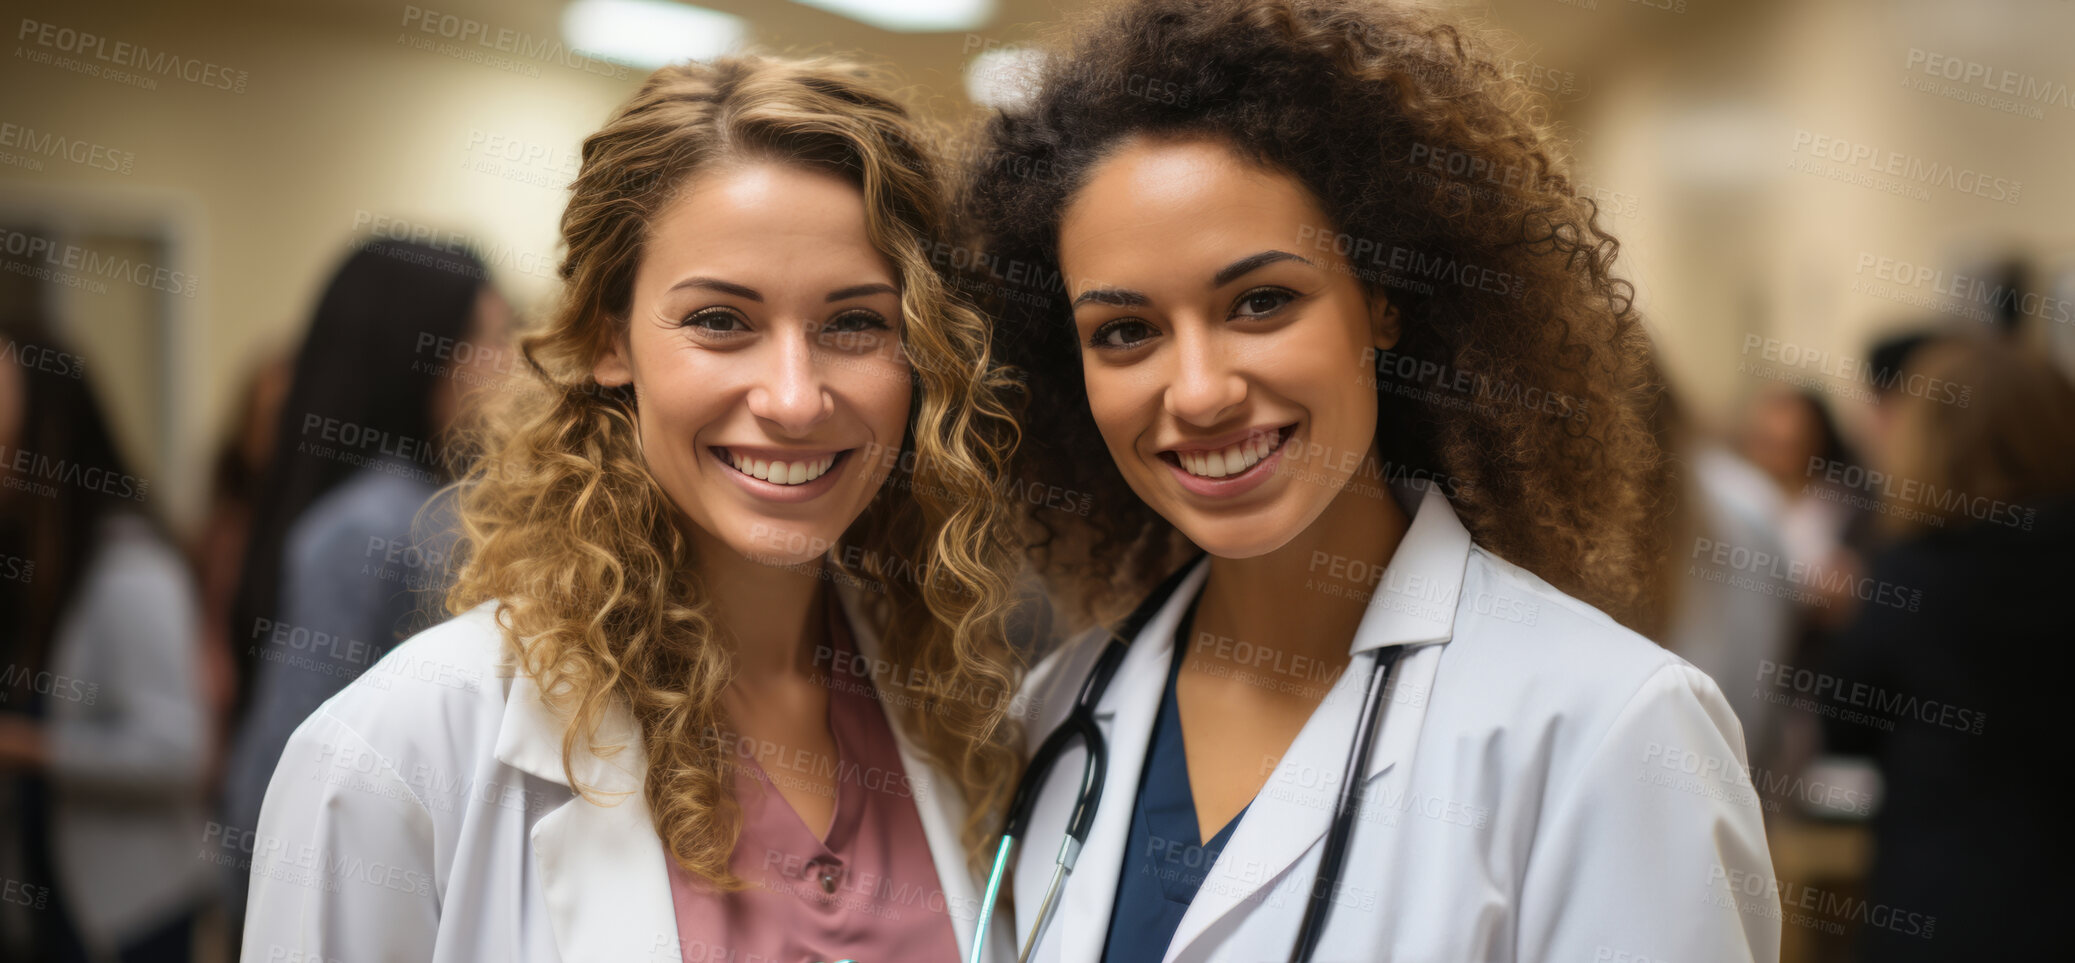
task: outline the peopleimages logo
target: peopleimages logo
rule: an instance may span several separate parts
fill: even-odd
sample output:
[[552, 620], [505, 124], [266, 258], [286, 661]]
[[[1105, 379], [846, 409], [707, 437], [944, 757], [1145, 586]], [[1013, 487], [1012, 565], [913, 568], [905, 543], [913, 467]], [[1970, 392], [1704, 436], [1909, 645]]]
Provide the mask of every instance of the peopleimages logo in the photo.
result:
[[[1806, 475], [1854, 491], [1873, 493], [1877, 498], [1872, 505], [1860, 505], [1871, 510], [1894, 513], [1893, 504], [1926, 506], [1951, 516], [1963, 516], [1982, 522], [2032, 530], [2038, 510], [1982, 496], [1971, 496], [1957, 489], [1894, 475], [1818, 455], [1810, 457]], [[1942, 525], [1943, 517], [1928, 515]]]
[[[46, 158], [59, 159], [81, 166], [123, 174], [131, 174], [136, 156], [134, 152], [112, 148], [97, 142], [74, 138], [10, 122], [0, 122], [0, 147]], [[42, 169], [39, 161], [32, 169]]]
[[99, 61], [110, 65], [241, 94], [247, 89], [248, 73], [196, 58], [186, 57], [107, 37], [29, 18], [23, 18], [18, 29], [17, 42], [24, 41], [58, 52]]
[[1924, 187], [1940, 188], [1982, 197], [1996, 202], [2017, 204], [2022, 194], [2022, 182], [1904, 152], [1798, 129], [1791, 142], [1794, 154], [1842, 163], [1848, 168], [1896, 177], [1918, 200], [1929, 199]]
[[7, 487], [30, 491], [43, 497], [55, 497], [57, 493], [54, 483], [124, 499], [143, 500], [149, 488], [149, 482], [131, 475], [16, 448], [0, 445], [0, 463], [12, 474], [6, 480]]
[[193, 275], [121, 256], [104, 255], [76, 244], [59, 244], [51, 238], [15, 231], [0, 232], [0, 252], [23, 259], [28, 266], [83, 272], [83, 274], [123, 281], [171, 294], [192, 298], [197, 294], [198, 279]]
[[[1903, 935], [1931, 939], [1935, 933], [1936, 917], [1815, 887], [1715, 865], [1710, 867], [1708, 875], [1708, 896], [1724, 896], [1740, 911], [1778, 919], [1784, 910], [1806, 910], [1817, 915], [1814, 920], [1792, 920], [1803, 925], [1849, 921], [1890, 930]], [[1741, 898], [1751, 898], [1747, 907]]]
[[2067, 83], [2039, 78], [2030, 75], [1911, 46], [1905, 57], [1905, 69], [1959, 83], [1985, 93], [2009, 94], [2030, 104], [2005, 104], [1986, 100], [1971, 101], [2036, 118], [2043, 117], [2043, 111], [2019, 109], [2035, 104], [2075, 110], [2075, 96]]
[[475, 19], [405, 4], [400, 25], [407, 30], [484, 50], [562, 66], [618, 80], [628, 79], [632, 73], [626, 65], [566, 45], [554, 37], [543, 37], [506, 27], [496, 27]]
[[1921, 607], [1922, 591], [1890, 582], [1859, 576], [1852, 570], [1792, 559], [1769, 552], [1698, 536], [1689, 559], [1688, 576], [1819, 607], [1829, 608], [1834, 597], [1847, 595], [1867, 603], [1882, 605], [1915, 612]]
[[1857, 258], [1853, 274], [1863, 276], [1870, 270], [1874, 279], [1909, 289], [1921, 288], [1960, 303], [1998, 309], [2060, 323], [2075, 321], [2075, 302], [2003, 284], [2000, 280], [1966, 275], [1861, 250]]
[[1855, 682], [1823, 672], [1760, 660], [1757, 682], [1762, 685], [1803, 694], [1819, 700], [1875, 711], [1893, 718], [1908, 718], [1927, 724], [1978, 735], [1985, 729], [1986, 712], [1963, 708], [1945, 702], [1887, 690], [1867, 683]]

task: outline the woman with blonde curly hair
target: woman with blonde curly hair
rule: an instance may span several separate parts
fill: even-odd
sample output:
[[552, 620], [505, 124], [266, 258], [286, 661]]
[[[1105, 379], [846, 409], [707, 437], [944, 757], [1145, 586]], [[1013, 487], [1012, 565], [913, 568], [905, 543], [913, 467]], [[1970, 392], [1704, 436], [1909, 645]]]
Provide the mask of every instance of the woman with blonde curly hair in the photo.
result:
[[457, 487], [463, 546], [447, 622], [405, 642], [308, 720], [289, 742], [250, 840], [254, 885], [244, 951], [252, 959], [441, 960], [948, 960], [965, 958], [975, 909], [974, 848], [997, 819], [1018, 763], [1006, 699], [1016, 666], [1002, 631], [1014, 554], [999, 478], [1015, 436], [982, 319], [952, 298], [925, 251], [946, 230], [943, 187], [923, 129], [862, 70], [846, 63], [741, 57], [661, 69], [588, 140], [562, 223], [564, 302], [546, 327], [523, 341], [524, 368]]
[[[1576, 191], [1528, 90], [1463, 33], [1406, 4], [1356, 0], [1130, 0], [1090, 23], [1046, 60], [1027, 101], [990, 118], [966, 192], [1002, 358], [1027, 374], [1033, 405], [1016, 458], [1018, 481], [1086, 492], [1092, 526], [1040, 513], [1039, 557], [1065, 592], [1100, 603], [1111, 584], [1144, 601], [1122, 625], [1076, 639], [1031, 672], [1029, 734], [1040, 742], [1007, 823], [1032, 846], [1015, 871], [1018, 940], [1042, 960], [1751, 960], [1777, 957], [1777, 895], [1738, 724], [1713, 681], [1636, 631], [1654, 622], [1651, 574], [1662, 558], [1667, 466], [1650, 433], [1656, 381], [1627, 285], [1612, 274], [1616, 246]], [[1104, 746], [1092, 793], [1073, 775]]]

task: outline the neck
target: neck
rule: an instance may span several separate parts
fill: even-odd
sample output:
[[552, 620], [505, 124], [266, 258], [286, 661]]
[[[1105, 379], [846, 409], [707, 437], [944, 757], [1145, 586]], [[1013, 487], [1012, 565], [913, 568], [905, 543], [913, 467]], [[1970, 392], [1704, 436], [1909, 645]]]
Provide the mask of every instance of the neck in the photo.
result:
[[714, 611], [720, 641], [733, 649], [734, 687], [748, 689], [811, 677], [815, 670], [816, 649], [827, 644], [821, 558], [791, 567], [772, 566], [744, 557], [694, 525], [690, 526], [697, 559], [697, 575], [704, 595]]
[[[1248, 558], [1212, 557], [1196, 625], [1214, 625], [1231, 637], [1330, 662], [1346, 658], [1349, 644], [1388, 563], [1409, 525], [1409, 518], [1383, 486], [1344, 488], [1313, 523], [1287, 544], [1267, 554]], [[1356, 478], [1382, 478], [1373, 446]]]

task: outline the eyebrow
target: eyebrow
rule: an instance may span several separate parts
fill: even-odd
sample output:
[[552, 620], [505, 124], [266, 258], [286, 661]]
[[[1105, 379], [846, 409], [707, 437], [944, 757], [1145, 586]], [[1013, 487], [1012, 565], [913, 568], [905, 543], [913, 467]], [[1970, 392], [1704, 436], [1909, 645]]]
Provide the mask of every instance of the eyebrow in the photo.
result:
[[706, 288], [759, 303], [764, 301], [763, 295], [754, 289], [738, 284], [713, 278], [701, 277], [693, 277], [680, 280], [668, 290], [675, 291], [684, 288], [693, 287]]
[[1293, 253], [1277, 250], [1266, 250], [1237, 260], [1217, 272], [1212, 279], [1212, 287], [1221, 287], [1240, 277], [1267, 265], [1287, 261], [1295, 261], [1314, 266], [1313, 262]]
[[842, 288], [828, 294], [825, 300], [829, 303], [876, 294], [899, 294], [898, 290], [890, 284], [874, 282]]
[[1150, 299], [1142, 293], [1134, 290], [1118, 288], [1095, 288], [1083, 292], [1075, 297], [1069, 308], [1076, 308], [1085, 303], [1094, 303], [1124, 307], [1142, 306], [1150, 304]]
[[[754, 302], [763, 303], [764, 299], [761, 293], [754, 289], [740, 284], [709, 277], [692, 277], [681, 280], [671, 287], [671, 291], [689, 287], [706, 288]], [[898, 294], [898, 290], [888, 283], [872, 282], [837, 289], [827, 295], [826, 302], [831, 303], [864, 296], [883, 293]]]
[[[1267, 265], [1287, 261], [1294, 261], [1315, 267], [1314, 262], [1293, 253], [1277, 250], [1266, 250], [1237, 260], [1219, 270], [1212, 278], [1212, 288], [1222, 287], [1251, 272]], [[1121, 288], [1095, 288], [1084, 292], [1074, 298], [1070, 308], [1076, 308], [1085, 303], [1094, 303], [1124, 307], [1146, 306], [1151, 300], [1139, 291]]]

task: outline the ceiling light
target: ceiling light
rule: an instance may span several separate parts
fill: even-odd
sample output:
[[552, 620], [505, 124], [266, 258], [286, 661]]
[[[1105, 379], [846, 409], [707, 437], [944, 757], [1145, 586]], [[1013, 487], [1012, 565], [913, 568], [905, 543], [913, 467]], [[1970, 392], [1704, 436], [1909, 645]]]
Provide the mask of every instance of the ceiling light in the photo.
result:
[[795, 0], [800, 3], [883, 29], [898, 32], [942, 32], [974, 29], [992, 20], [996, 10], [996, 0]]
[[665, 0], [577, 0], [565, 8], [562, 20], [563, 36], [571, 47], [588, 55], [651, 70], [669, 63], [715, 58], [736, 48], [748, 33], [745, 20], [729, 14]]

